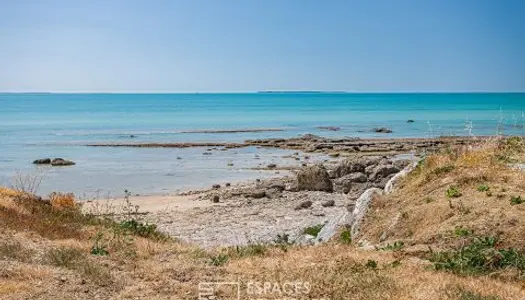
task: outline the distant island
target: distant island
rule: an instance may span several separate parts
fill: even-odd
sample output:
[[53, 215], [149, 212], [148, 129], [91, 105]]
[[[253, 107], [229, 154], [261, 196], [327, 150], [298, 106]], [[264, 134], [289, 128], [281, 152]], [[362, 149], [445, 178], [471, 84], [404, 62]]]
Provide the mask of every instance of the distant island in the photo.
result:
[[331, 94], [338, 93], [345, 94], [349, 92], [345, 91], [257, 91], [257, 93], [268, 94]]

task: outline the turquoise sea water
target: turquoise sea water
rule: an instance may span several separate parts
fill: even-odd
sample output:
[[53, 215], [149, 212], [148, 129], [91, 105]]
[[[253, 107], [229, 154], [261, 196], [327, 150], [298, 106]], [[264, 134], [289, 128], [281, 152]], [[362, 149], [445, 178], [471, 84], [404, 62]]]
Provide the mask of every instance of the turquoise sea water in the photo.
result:
[[[42, 194], [57, 189], [92, 194], [99, 190], [103, 193], [118, 193], [125, 188], [144, 194], [166, 193], [186, 188], [204, 186], [216, 181], [234, 180], [261, 175], [257, 172], [227, 167], [225, 161], [239, 161], [239, 166], [252, 167], [253, 156], [261, 152], [263, 164], [288, 153], [257, 149], [242, 149], [235, 152], [227, 151], [203, 160], [202, 149], [157, 149], [93, 148], [83, 146], [90, 143], [134, 142], [229, 141], [239, 141], [255, 138], [288, 137], [309, 133], [332, 137], [420, 137], [446, 135], [494, 135], [499, 130], [506, 134], [525, 134], [525, 93], [421, 94], [279, 93], [255, 93], [251, 94], [0, 94], [0, 184], [10, 184], [17, 173], [32, 174], [36, 172], [43, 174]], [[63, 157], [76, 161], [78, 165], [68, 168], [36, 168], [30, 161], [41, 157]], [[285, 131], [273, 132], [208, 134], [204, 133], [182, 133], [183, 131], [233, 129], [248, 129], [252, 128], [281, 128]], [[391, 127], [393, 134], [379, 134], [371, 132], [371, 127]], [[322, 131], [317, 126], [338, 126], [340, 131]], [[414, 119], [415, 123], [407, 123], [407, 119]], [[183, 156], [181, 160], [176, 160], [176, 156]]]

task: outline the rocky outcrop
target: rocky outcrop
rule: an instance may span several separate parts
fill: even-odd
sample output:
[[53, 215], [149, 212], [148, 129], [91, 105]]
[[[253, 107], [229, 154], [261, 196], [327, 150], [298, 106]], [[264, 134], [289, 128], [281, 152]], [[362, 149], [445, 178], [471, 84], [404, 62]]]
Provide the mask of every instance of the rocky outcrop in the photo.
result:
[[72, 160], [67, 160], [60, 158], [55, 158], [49, 163], [53, 166], [68, 166], [75, 165], [75, 162], [71, 161]]
[[355, 187], [362, 187], [364, 186], [360, 183], [366, 183], [368, 180], [367, 176], [363, 173], [359, 172], [354, 172], [356, 173], [351, 173], [342, 177], [334, 179], [333, 184], [334, 182], [334, 190], [337, 192], [348, 193]]
[[419, 162], [420, 161], [415, 161], [408, 165], [402, 170], [393, 176], [386, 184], [384, 188], [384, 192], [387, 194], [392, 193], [394, 189], [394, 187], [398, 184], [401, 179], [405, 177], [416, 168]]
[[383, 194], [383, 190], [376, 188], [370, 188], [363, 193], [357, 200], [353, 211], [351, 215], [351, 237], [357, 237], [359, 234], [361, 224], [371, 203], [374, 198]]
[[44, 158], [42, 159], [38, 159], [33, 161], [33, 164], [51, 164], [51, 159], [49, 158]]
[[306, 167], [300, 170], [297, 175], [297, 189], [300, 191], [320, 191], [333, 192], [333, 184], [326, 169], [323, 166], [318, 165]]

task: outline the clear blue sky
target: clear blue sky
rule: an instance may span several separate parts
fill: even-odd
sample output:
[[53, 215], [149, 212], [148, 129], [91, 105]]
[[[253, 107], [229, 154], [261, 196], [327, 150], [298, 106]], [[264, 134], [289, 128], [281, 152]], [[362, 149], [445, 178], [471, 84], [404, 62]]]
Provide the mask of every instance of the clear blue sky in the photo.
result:
[[79, 0], [0, 0], [0, 91], [126, 92], [188, 92], [282, 90], [409, 91], [525, 91], [525, 0], [519, 0], [302, 0]]

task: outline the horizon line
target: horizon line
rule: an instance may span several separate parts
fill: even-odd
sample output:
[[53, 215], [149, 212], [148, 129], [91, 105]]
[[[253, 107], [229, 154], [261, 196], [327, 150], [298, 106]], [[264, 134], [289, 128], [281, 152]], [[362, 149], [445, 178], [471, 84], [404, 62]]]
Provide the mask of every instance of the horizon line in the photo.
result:
[[0, 91], [0, 94], [188, 94], [267, 94], [520, 94], [525, 93], [525, 90], [493, 91], [472, 90], [472, 91], [464, 90], [466, 91], [355, 91], [333, 90], [272, 90], [250, 91], [170, 91]]

